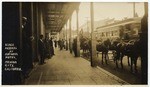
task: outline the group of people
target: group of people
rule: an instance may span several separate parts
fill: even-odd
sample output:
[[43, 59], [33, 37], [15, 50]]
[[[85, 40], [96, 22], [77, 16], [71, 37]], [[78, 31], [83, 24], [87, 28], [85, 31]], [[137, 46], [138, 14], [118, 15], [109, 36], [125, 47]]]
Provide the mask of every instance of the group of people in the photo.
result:
[[[53, 41], [52, 38], [49, 39], [48, 37], [45, 38], [45, 40], [43, 39], [43, 35], [40, 35], [40, 38], [38, 42], [39, 55], [40, 54], [40, 64], [44, 64], [45, 62], [44, 62], [45, 58], [51, 58], [53, 55], [56, 55], [54, 53]], [[54, 46], [57, 47], [57, 45]], [[55, 41], [54, 41], [55, 42]], [[56, 44], [56, 43], [55, 43]]]
[[60, 50], [66, 49], [67, 51], [68, 49], [68, 41], [63, 39], [60, 39], [58, 42], [58, 43]]
[[[21, 65], [22, 69], [22, 73], [25, 79], [26, 78], [28, 77], [29, 70], [31, 70], [33, 66], [33, 64], [31, 60], [33, 58], [32, 55], [32, 51], [33, 47], [32, 44], [34, 40], [34, 36], [30, 35], [29, 30], [30, 32], [29, 28], [30, 29], [28, 24], [29, 24], [27, 17], [22, 17], [22, 67]], [[45, 40], [43, 36], [44, 35], [40, 35], [40, 37], [38, 41], [38, 46], [40, 58], [39, 61], [40, 59], [40, 64], [44, 64], [45, 57], [46, 58], [51, 58], [54, 54], [55, 56], [54, 51], [53, 41], [54, 43], [55, 43], [55, 47], [57, 47], [57, 41], [55, 40], [54, 42], [52, 39], [51, 37], [50, 40], [48, 36], [46, 36]]]
[[[55, 40], [53, 42], [52, 37], [50, 40], [47, 36], [44, 40], [43, 35], [40, 35], [40, 38], [38, 42], [38, 46], [40, 57], [40, 64], [44, 64], [45, 63], [44, 60], [46, 58], [51, 58], [54, 54], [55, 56], [54, 51], [54, 46], [55, 48], [59, 47], [60, 50], [64, 50], [62, 49], [68, 50], [68, 45], [69, 47], [68, 41], [63, 39], [57, 40], [59, 41]], [[76, 38], [75, 41], [73, 43], [73, 49], [75, 56], [77, 56], [76, 47]]]
[[[64, 50], [62, 49], [68, 50], [68, 49], [69, 44], [67, 40], [61, 39], [58, 41], [58, 43], [60, 50]], [[73, 51], [76, 58], [77, 56], [77, 38], [74, 38], [71, 49], [69, 46], [69, 48], [71, 51], [72, 52]]]

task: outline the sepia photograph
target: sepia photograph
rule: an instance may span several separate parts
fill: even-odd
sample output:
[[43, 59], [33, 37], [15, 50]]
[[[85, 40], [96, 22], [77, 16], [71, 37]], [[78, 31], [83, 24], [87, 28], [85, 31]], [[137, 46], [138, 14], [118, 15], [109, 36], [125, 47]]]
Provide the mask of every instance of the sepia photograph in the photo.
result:
[[2, 85], [148, 85], [148, 2], [66, 2], [11, 2], [3, 1], [2, 4], [2, 71], [2, 76], [1, 81]]

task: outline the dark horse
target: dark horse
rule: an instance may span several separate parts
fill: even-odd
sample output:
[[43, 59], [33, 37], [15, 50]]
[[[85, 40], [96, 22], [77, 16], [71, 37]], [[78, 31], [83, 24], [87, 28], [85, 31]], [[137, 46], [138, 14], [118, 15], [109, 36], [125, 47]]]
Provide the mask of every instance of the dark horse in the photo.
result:
[[83, 37], [81, 38], [80, 39], [80, 47], [83, 51], [83, 56], [88, 57], [90, 56], [90, 43], [89, 45], [90, 40], [87, 38]]
[[[116, 66], [118, 69], [118, 65], [119, 59], [121, 61], [120, 65], [121, 63], [121, 67], [123, 70], [123, 65], [122, 61], [124, 56], [127, 55], [126, 44], [118, 41], [114, 41], [112, 45], [113, 49], [112, 47], [113, 51], [113, 55], [115, 64], [116, 62]], [[128, 60], [128, 66], [129, 64], [129, 59]], [[126, 57], [130, 58], [128, 56]]]
[[[99, 42], [96, 46], [96, 50], [99, 52], [102, 52], [102, 63], [103, 65], [103, 60], [105, 57], [105, 63], [108, 64], [107, 62], [108, 56], [109, 46], [110, 48], [111, 43], [109, 39], [108, 39], [104, 41], [100, 43]], [[97, 55], [98, 57], [98, 54]]]
[[[127, 44], [128, 56], [129, 56], [131, 60], [131, 64], [130, 68], [131, 72], [133, 72], [137, 73], [137, 60], [140, 55], [140, 50], [139, 46], [140, 48], [140, 44], [139, 40], [134, 40], [133, 42], [129, 42], [129, 44]], [[133, 63], [134, 65], [134, 72], [133, 69]]]
[[134, 65], [135, 74], [137, 71], [137, 67], [136, 69], [137, 65], [137, 60], [139, 56], [139, 40], [132, 40], [127, 43], [121, 42], [116, 42], [114, 45], [114, 50], [113, 54], [114, 56], [114, 60], [116, 64], [117, 69], [118, 67], [118, 62], [120, 59], [121, 63], [121, 67], [123, 70], [123, 65], [122, 61], [125, 55], [126, 57], [127, 55], [128, 61], [128, 65], [130, 65], [129, 61], [129, 57], [131, 60], [131, 64], [130, 69], [132, 73], [133, 71], [133, 63]]

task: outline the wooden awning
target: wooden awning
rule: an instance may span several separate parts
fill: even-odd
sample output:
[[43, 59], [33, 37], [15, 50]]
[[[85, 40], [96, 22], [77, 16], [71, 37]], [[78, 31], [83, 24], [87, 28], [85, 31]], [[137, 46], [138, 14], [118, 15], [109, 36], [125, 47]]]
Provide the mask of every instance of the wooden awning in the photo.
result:
[[44, 21], [45, 29], [50, 32], [52, 33], [50, 34], [56, 34], [56, 32], [60, 32], [64, 25], [71, 16], [74, 11], [74, 10], [78, 9], [80, 3], [78, 2], [47, 2], [49, 3], [44, 3], [44, 6], [42, 3], [42, 10], [44, 19], [43, 19]]

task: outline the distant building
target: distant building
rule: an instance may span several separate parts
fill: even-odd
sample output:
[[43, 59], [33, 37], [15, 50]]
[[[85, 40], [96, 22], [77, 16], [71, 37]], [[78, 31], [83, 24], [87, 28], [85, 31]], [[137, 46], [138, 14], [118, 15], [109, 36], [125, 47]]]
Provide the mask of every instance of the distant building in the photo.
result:
[[111, 23], [109, 23], [109, 24], [98, 27], [97, 26], [96, 33], [98, 39], [102, 39], [104, 40], [108, 38], [111, 39], [117, 38], [124, 39], [131, 39], [136, 38], [138, 37], [138, 33], [140, 32], [141, 19], [140, 17], [137, 17], [133, 18], [123, 18], [125, 19], [117, 22]]
[[[81, 32], [83, 36], [89, 38], [90, 37], [91, 29], [91, 22], [89, 21], [83, 24], [83, 25], [79, 27], [79, 32], [81, 35]], [[118, 20], [115, 20], [113, 17], [112, 19], [108, 18], [107, 19], [96, 21], [94, 23], [94, 31], [96, 31], [98, 27], [104, 26], [112, 23], [118, 22]], [[62, 39], [66, 39], [66, 33], [67, 34], [67, 38], [69, 41], [69, 29], [67, 29], [67, 33], [66, 32], [66, 31], [64, 28], [59, 34], [59, 38]], [[73, 30], [72, 28], [71, 34], [72, 32], [72, 36], [70, 37], [75, 38], [77, 35], [77, 30]]]
[[[66, 32], [66, 30], [62, 30], [59, 34], [59, 38], [61, 39], [65, 39], [66, 41], [66, 37], [67, 35], [67, 39], [68, 41], [70, 37], [69, 36], [69, 32], [70, 30], [68, 28]], [[71, 38], [75, 38], [77, 35], [77, 30], [73, 30], [72, 28], [71, 33]]]
[[[94, 31], [96, 31], [96, 28], [102, 26], [110, 24], [118, 21], [119, 20], [115, 20], [113, 17], [112, 19], [108, 18], [107, 19], [96, 21], [94, 23]], [[85, 23], [81, 26], [80, 26], [79, 30], [82, 30], [83, 34], [83, 36], [88, 37], [90, 37], [91, 29], [91, 23], [92, 22], [88, 21]]]

